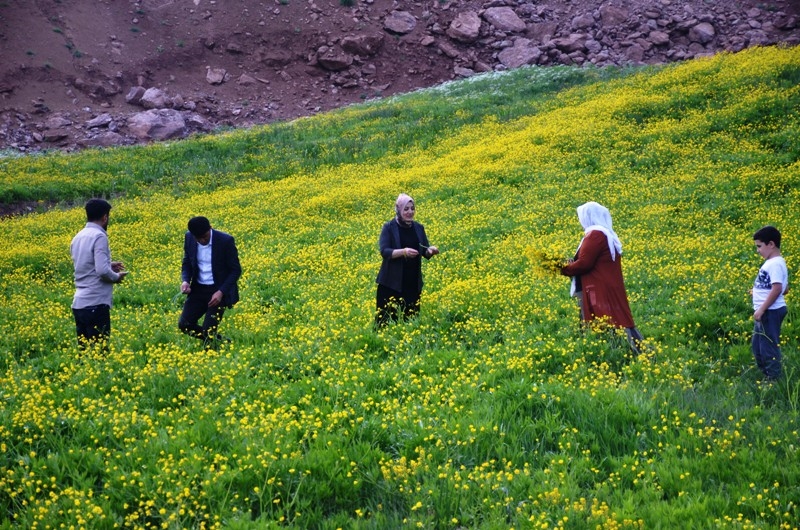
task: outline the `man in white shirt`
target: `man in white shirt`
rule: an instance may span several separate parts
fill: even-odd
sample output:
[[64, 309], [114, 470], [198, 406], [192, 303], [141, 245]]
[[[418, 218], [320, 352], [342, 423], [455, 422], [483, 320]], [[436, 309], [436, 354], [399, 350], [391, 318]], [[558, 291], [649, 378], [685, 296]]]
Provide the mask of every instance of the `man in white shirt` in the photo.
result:
[[[225, 338], [218, 334], [218, 328], [226, 308], [231, 307], [240, 300], [237, 282], [242, 273], [234, 238], [226, 233], [212, 229], [209, 221], [206, 217], [198, 216], [189, 220], [184, 242], [181, 292], [188, 295], [178, 324], [181, 331], [202, 340], [206, 347], [215, 348]], [[203, 317], [202, 325], [197, 323]]]

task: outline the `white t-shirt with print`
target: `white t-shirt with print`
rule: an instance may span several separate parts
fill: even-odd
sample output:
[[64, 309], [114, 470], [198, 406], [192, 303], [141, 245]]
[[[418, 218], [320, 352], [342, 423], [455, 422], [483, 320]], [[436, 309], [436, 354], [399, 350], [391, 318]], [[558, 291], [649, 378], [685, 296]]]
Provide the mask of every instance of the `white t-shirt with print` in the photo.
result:
[[781, 308], [786, 306], [784, 295], [788, 287], [788, 269], [785, 261], [782, 256], [777, 256], [772, 258], [765, 260], [761, 267], [755, 280], [752, 292], [754, 310], [757, 310], [765, 301], [774, 283], [780, 283], [783, 288], [781, 293], [769, 308], [769, 310]]

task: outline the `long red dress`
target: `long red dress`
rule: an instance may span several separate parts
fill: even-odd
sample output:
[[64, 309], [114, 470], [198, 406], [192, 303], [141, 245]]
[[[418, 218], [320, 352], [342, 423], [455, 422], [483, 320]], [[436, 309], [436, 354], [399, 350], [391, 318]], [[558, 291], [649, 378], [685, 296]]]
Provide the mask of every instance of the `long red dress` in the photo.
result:
[[561, 269], [562, 274], [569, 276], [579, 276], [582, 293], [582, 301], [583, 317], [586, 322], [601, 317], [608, 317], [614, 326], [628, 328], [635, 327], [624, 285], [621, 264], [621, 255], [617, 252], [616, 259], [612, 260], [606, 235], [598, 230], [593, 230], [586, 236], [581, 244], [575, 261]]

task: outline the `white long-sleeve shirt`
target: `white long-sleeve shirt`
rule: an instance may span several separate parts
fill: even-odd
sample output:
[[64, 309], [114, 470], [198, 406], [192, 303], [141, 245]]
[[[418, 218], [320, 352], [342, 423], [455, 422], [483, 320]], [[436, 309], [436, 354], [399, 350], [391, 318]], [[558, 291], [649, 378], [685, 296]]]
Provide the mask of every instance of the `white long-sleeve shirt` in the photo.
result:
[[72, 305], [73, 310], [103, 304], [112, 306], [113, 283], [118, 282], [121, 275], [112, 270], [110, 250], [107, 233], [100, 225], [89, 221], [84, 228], [72, 239], [70, 250], [74, 266], [74, 281], [76, 289]]

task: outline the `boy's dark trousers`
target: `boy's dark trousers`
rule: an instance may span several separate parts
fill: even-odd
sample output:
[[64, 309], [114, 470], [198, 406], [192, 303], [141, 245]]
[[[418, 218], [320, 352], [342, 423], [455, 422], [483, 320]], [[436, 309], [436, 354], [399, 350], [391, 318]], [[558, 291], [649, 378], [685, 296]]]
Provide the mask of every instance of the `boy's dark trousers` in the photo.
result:
[[787, 308], [783, 307], [778, 309], [768, 310], [762, 315], [761, 321], [755, 321], [752, 342], [752, 350], [758, 367], [769, 381], [780, 378], [782, 371], [781, 364], [782, 358], [779, 343], [781, 324], [787, 313]]

